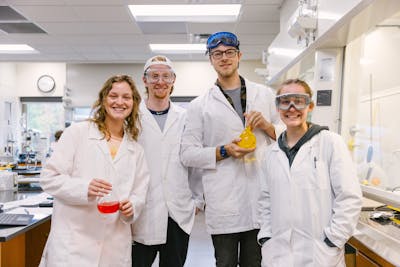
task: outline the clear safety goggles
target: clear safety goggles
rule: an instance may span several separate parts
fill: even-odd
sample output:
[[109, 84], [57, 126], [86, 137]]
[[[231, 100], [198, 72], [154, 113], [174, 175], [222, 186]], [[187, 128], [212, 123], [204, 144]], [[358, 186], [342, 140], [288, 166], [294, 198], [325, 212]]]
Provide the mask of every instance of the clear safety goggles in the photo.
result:
[[146, 70], [145, 76], [147, 80], [148, 83], [154, 84], [163, 81], [161, 82], [169, 83], [173, 83], [175, 79], [175, 73], [171, 71], [165, 72], [156, 71], [148, 70], [147, 72]]
[[215, 48], [221, 44], [225, 45], [226, 46], [233, 46], [237, 48], [238, 48], [240, 43], [239, 42], [235, 34], [228, 32], [220, 32], [213, 34], [208, 38], [207, 43], [207, 50], [210, 51], [210, 50]]
[[307, 94], [289, 93], [287, 94], [283, 94], [276, 96], [275, 102], [278, 109], [283, 110], [288, 110], [292, 107], [293, 107], [297, 110], [302, 110], [306, 108], [311, 102], [310, 96]]

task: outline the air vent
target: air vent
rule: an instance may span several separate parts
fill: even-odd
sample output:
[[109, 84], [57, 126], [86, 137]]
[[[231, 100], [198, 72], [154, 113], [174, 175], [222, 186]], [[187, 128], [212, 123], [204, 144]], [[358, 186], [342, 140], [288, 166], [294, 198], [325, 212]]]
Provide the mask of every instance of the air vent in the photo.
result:
[[206, 43], [208, 39], [211, 34], [207, 34], [203, 33], [201, 34], [192, 34], [191, 37], [191, 42], [194, 43]]

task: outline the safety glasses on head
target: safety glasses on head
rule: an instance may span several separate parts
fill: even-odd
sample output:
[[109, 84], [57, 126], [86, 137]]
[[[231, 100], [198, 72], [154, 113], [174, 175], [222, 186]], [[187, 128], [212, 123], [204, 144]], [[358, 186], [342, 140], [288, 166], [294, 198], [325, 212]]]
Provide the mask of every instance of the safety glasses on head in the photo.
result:
[[297, 110], [302, 110], [306, 108], [311, 102], [310, 96], [308, 94], [292, 93], [286, 93], [288, 94], [283, 94], [276, 96], [275, 102], [278, 109], [283, 110], [288, 110], [292, 107], [293, 107]]
[[238, 40], [236, 35], [230, 32], [218, 32], [213, 34], [208, 38], [207, 43], [207, 52], [211, 51], [210, 50], [215, 48], [221, 44], [227, 46], [231, 46], [236, 47], [238, 50], [240, 42]]

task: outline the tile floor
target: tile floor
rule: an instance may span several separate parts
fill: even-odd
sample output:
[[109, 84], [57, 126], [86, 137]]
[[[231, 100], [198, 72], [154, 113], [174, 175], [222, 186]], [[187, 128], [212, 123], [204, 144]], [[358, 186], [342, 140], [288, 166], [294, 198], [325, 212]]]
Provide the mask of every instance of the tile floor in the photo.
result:
[[[211, 267], [215, 266], [214, 252], [212, 243], [210, 235], [206, 231], [204, 212], [200, 212], [196, 217], [194, 227], [190, 238], [187, 258], [186, 260], [185, 267]], [[158, 267], [158, 260], [157, 258], [152, 267]]]

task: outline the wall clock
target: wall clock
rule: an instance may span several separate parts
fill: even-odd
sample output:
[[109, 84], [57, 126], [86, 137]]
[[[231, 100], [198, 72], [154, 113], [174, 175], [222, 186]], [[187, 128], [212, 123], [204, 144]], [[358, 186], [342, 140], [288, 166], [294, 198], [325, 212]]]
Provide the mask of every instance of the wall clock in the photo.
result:
[[37, 83], [38, 90], [44, 93], [47, 93], [53, 91], [55, 88], [55, 81], [53, 77], [49, 75], [43, 75], [39, 77]]

